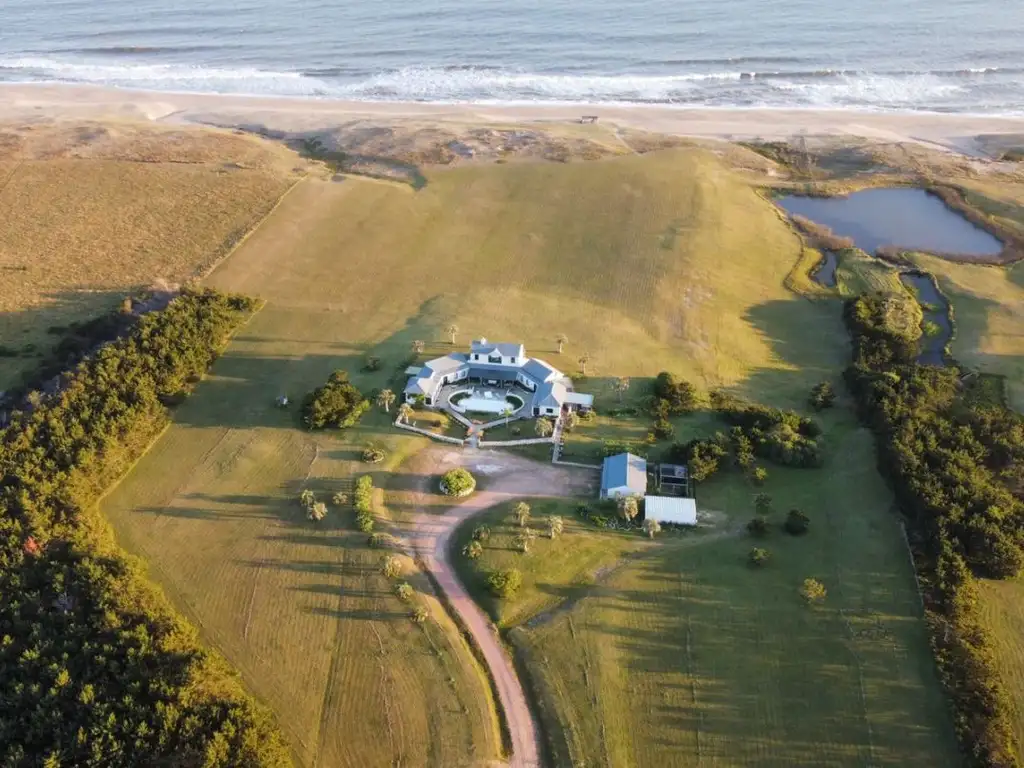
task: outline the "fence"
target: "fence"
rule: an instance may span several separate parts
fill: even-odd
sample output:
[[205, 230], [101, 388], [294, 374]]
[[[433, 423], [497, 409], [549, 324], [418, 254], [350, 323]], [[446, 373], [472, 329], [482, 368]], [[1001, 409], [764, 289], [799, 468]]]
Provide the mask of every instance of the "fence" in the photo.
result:
[[426, 436], [432, 439], [443, 442], [460, 445], [465, 445], [465, 440], [461, 438], [457, 438], [439, 434], [395, 420], [394, 425], [399, 428]]
[[553, 437], [546, 438], [529, 438], [517, 440], [499, 441], [479, 441], [478, 446], [482, 448], [487, 447], [509, 447], [542, 444], [549, 444], [553, 443]]

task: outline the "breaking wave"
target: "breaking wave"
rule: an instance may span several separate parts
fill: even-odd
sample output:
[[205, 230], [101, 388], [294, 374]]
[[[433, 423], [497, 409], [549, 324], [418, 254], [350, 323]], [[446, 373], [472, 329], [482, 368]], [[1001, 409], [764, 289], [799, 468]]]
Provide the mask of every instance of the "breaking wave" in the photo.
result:
[[[986, 111], [992, 113], [1019, 113], [1024, 110], [1024, 91], [1018, 83], [1023, 69], [990, 67], [928, 72], [864, 72], [828, 69], [820, 70], [785, 69], [785, 57], [771, 61], [744, 59], [661, 62], [661, 67], [715, 70], [661, 74], [596, 74], [533, 72], [467, 65], [440, 67], [407, 67], [373, 74], [340, 65], [281, 72], [252, 67], [216, 67], [175, 63], [142, 63], [147, 48], [108, 48], [105, 56], [0, 58], [0, 81], [82, 83], [141, 89], [392, 101], [515, 103], [632, 103], [678, 105], [849, 108], [893, 110]], [[759, 69], [742, 64], [769, 65]]]

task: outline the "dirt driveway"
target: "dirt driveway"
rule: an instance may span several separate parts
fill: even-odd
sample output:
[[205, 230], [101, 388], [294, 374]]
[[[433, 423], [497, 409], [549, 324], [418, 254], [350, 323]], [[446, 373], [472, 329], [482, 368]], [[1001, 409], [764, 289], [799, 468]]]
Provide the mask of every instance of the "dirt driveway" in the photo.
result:
[[467, 499], [438, 513], [440, 508], [422, 504], [411, 527], [406, 532], [408, 540], [426, 568], [431, 572], [454, 610], [480, 649], [493, 678], [511, 741], [510, 768], [540, 768], [538, 729], [527, 703], [523, 688], [490, 620], [472, 599], [456, 576], [450, 558], [449, 547], [452, 535], [460, 523], [502, 502], [525, 497], [564, 497], [597, 495], [598, 472], [537, 462], [505, 452], [471, 449], [456, 450], [434, 447], [416, 457], [416, 465], [423, 501], [437, 498], [437, 490], [431, 486], [442, 472], [461, 466], [473, 473], [480, 489]]

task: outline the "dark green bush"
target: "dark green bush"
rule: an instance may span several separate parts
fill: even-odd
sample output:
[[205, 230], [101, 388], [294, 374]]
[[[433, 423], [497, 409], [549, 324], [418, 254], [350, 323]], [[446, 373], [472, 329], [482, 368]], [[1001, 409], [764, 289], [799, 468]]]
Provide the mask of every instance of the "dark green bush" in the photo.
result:
[[804, 535], [808, 532], [810, 524], [810, 518], [798, 509], [791, 509], [788, 514], [784, 526], [787, 533], [796, 536]]
[[[687, 381], [677, 380], [670, 372], [662, 372], [657, 375], [654, 382], [655, 402], [654, 408], [656, 416], [661, 416], [660, 409], [667, 411], [664, 415], [680, 415], [693, 412], [698, 406], [697, 394], [694, 386]], [[661, 400], [664, 404], [657, 402]]]
[[308, 395], [303, 405], [303, 420], [310, 429], [321, 429], [329, 426], [344, 428], [354, 425], [369, 407], [369, 402], [348, 380], [348, 373], [340, 370], [333, 373], [325, 385], [318, 388]]
[[495, 571], [489, 574], [487, 581], [488, 587], [494, 596], [504, 599], [510, 598], [516, 594], [522, 585], [522, 574], [518, 569], [513, 568], [505, 570]]
[[374, 528], [374, 520], [372, 502], [372, 495], [373, 489], [372, 478], [368, 475], [362, 475], [355, 481], [353, 496], [353, 504], [356, 514], [356, 523], [360, 531], [368, 533]]

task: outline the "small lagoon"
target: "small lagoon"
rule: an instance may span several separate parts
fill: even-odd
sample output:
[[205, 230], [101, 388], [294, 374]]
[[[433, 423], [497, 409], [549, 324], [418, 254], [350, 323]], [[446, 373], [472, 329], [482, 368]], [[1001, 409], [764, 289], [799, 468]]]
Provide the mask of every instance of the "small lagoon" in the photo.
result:
[[803, 216], [829, 228], [838, 236], [853, 238], [856, 247], [874, 254], [881, 246], [896, 246], [904, 249], [964, 256], [991, 257], [1001, 253], [1003, 246], [998, 239], [949, 208], [938, 197], [918, 188], [880, 188], [857, 191], [845, 197], [814, 197], [790, 195], [779, 198], [777, 202], [788, 213]]

